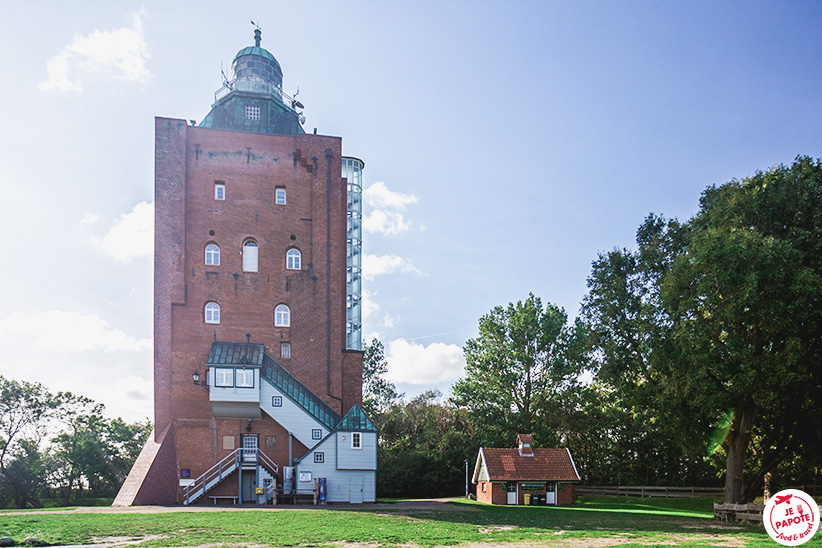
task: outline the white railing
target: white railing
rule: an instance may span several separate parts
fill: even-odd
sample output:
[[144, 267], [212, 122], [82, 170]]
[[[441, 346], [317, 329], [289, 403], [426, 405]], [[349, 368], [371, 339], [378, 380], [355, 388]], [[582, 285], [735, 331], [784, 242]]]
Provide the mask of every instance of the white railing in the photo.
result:
[[256, 463], [260, 464], [276, 477], [278, 473], [278, 465], [269, 457], [258, 448], [237, 448], [210, 468], [193, 482], [184, 487], [184, 504], [187, 505], [196, 500], [222, 481], [238, 468], [241, 463]]

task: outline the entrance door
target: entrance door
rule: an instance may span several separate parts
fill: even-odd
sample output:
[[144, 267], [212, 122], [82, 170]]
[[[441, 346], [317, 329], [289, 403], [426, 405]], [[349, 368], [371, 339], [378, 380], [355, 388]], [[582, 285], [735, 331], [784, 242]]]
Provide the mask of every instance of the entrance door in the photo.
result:
[[349, 502], [352, 504], [359, 504], [363, 502], [363, 478], [360, 476], [355, 476], [350, 478], [350, 495]]
[[518, 501], [517, 486], [517, 482], [508, 482], [506, 489], [507, 493], [507, 499], [506, 503], [509, 505], [516, 505]]
[[240, 470], [242, 477], [242, 485], [241, 502], [257, 502], [256, 489], [257, 484], [256, 479], [256, 472], [252, 470]]
[[546, 485], [546, 505], [556, 505], [556, 483], [548, 482]]
[[257, 461], [258, 435], [254, 434], [244, 434], [241, 436], [242, 446], [242, 462], [247, 463], [253, 463]]

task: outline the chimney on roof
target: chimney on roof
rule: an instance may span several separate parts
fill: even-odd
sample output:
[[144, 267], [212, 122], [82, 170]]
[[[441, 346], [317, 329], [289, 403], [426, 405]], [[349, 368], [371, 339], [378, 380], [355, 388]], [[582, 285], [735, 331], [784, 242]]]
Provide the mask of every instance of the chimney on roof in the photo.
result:
[[517, 439], [518, 448], [520, 456], [534, 456], [533, 450], [532, 448], [533, 438], [531, 434], [518, 434]]

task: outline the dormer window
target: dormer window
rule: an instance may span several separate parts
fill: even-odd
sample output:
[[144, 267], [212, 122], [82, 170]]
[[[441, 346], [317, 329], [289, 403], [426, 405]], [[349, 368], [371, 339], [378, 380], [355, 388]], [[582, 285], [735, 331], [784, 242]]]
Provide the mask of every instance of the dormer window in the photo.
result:
[[261, 116], [260, 115], [260, 106], [256, 105], [246, 105], [245, 110], [245, 117], [247, 121], [259, 121]]

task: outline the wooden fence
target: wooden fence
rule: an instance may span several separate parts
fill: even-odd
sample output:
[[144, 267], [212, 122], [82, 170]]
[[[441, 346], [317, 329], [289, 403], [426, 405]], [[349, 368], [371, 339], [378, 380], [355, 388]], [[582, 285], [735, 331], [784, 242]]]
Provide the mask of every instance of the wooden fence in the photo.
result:
[[751, 521], [763, 521], [763, 516], [764, 504], [753, 504], [713, 503], [714, 513], [714, 517], [728, 521], [744, 520]]
[[724, 496], [724, 488], [720, 487], [675, 487], [653, 486], [591, 486], [577, 485], [575, 489], [577, 495], [612, 496], [660, 497], [669, 498], [690, 498], [705, 497], [720, 498]]

